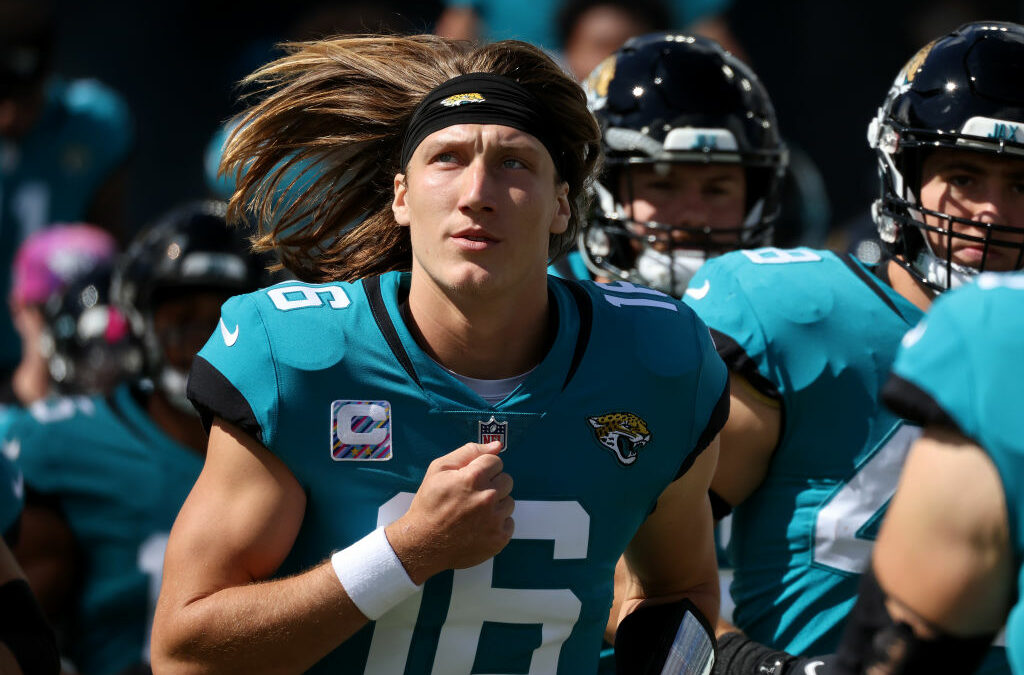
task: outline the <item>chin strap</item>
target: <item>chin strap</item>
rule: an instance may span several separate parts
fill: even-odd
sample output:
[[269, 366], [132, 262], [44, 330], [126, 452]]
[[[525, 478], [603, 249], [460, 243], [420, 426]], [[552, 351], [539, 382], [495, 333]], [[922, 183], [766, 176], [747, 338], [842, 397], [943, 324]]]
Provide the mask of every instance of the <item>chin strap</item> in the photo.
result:
[[930, 243], [926, 241], [926, 247], [922, 249], [914, 262], [914, 266], [932, 286], [941, 289], [954, 289], [970, 282], [977, 274], [977, 270], [951, 261], [947, 261], [936, 256], [931, 248]]
[[678, 298], [682, 297], [690, 281], [708, 257], [704, 251], [696, 250], [674, 250], [670, 253], [664, 253], [648, 247], [638, 257], [636, 263], [637, 274], [645, 284]]

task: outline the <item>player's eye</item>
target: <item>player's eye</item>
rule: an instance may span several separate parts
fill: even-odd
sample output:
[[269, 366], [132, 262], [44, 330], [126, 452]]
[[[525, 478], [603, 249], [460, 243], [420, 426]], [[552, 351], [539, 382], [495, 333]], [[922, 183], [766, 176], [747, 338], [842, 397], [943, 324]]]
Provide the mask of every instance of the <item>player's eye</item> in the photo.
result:
[[967, 174], [953, 174], [946, 181], [951, 185], [958, 188], [962, 188], [970, 186], [973, 182], [973, 177]]
[[453, 151], [440, 151], [434, 157], [433, 162], [446, 164], [451, 163], [456, 163], [458, 160], [458, 156]]

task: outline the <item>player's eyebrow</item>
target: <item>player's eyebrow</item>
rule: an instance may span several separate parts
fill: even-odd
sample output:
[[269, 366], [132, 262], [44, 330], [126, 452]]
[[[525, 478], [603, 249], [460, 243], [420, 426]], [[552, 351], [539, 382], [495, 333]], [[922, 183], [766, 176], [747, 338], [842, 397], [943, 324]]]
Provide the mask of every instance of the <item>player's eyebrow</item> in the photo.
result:
[[[973, 175], [981, 175], [987, 172], [985, 165], [981, 162], [960, 158], [952, 158], [939, 164], [938, 170], [942, 172], [956, 172], [967, 173]], [[997, 164], [992, 173], [1000, 174], [1011, 180], [1016, 181], [1024, 180], [1024, 166], [1003, 169]]]
[[738, 182], [741, 176], [731, 172], [723, 172], [721, 173], [714, 173], [708, 176], [707, 175], [707, 180], [713, 182]]
[[960, 172], [974, 174], [974, 175], [985, 173], [981, 164], [960, 158], [951, 159], [939, 163], [938, 170], [944, 172]]

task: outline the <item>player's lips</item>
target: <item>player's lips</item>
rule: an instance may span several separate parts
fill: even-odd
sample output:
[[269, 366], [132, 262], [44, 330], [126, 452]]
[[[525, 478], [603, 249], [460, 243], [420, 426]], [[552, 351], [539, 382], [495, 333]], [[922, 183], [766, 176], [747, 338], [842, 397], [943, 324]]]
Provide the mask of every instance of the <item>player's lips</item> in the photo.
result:
[[[995, 245], [989, 245], [987, 252], [983, 244], [973, 244], [955, 248], [954, 255], [959, 262], [973, 266], [979, 266], [984, 260], [986, 267], [991, 269], [993, 265], [1010, 260], [1011, 250]], [[1012, 251], [1012, 255], [1015, 261], [1017, 255], [1017, 251]]]
[[452, 240], [461, 247], [468, 250], [484, 250], [500, 243], [499, 239], [482, 228], [473, 227], [463, 229], [451, 235]]
[[[962, 261], [971, 264], [976, 264], [981, 262], [985, 256], [985, 250], [983, 246], [964, 246], [955, 249], [955, 256]], [[988, 253], [995, 255], [995, 252], [990, 249]]]

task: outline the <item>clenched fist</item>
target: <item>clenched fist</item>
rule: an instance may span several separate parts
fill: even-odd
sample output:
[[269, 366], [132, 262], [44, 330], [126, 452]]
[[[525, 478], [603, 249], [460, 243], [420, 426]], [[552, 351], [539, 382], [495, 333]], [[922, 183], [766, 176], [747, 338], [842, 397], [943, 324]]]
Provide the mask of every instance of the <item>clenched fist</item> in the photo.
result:
[[506, 546], [514, 531], [513, 511], [514, 501], [510, 495], [513, 483], [511, 476], [503, 472], [503, 462], [498, 456], [501, 446], [500, 441], [486, 444], [469, 443], [433, 461], [430, 465], [408, 511], [385, 529], [389, 542], [414, 583], [419, 584], [442, 570], [472, 567], [494, 556]]

